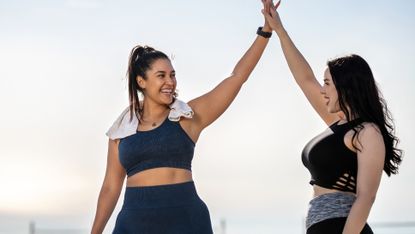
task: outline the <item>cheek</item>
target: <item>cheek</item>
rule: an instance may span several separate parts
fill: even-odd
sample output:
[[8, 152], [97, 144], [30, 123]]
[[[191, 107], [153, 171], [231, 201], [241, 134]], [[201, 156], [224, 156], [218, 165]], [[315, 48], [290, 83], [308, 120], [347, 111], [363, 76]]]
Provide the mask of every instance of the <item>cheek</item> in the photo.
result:
[[338, 94], [336, 90], [333, 90], [333, 95], [337, 100], [338, 98]]
[[160, 78], [155, 78], [150, 80], [149, 78], [148, 86], [152, 87], [153, 88], [157, 88], [162, 85], [162, 82]]
[[335, 97], [337, 97], [337, 93], [335, 88], [331, 87], [330, 88], [328, 91], [331, 97], [332, 95], [333, 99]]
[[178, 86], [177, 85], [177, 80], [176, 79], [172, 79], [171, 82], [174, 87]]

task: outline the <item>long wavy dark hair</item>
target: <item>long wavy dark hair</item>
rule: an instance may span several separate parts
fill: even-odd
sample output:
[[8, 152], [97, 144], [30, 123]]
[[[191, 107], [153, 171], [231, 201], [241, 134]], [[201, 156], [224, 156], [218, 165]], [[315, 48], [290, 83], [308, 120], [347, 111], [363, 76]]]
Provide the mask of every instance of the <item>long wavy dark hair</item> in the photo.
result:
[[[367, 62], [360, 56], [354, 54], [342, 57], [327, 61], [328, 67], [338, 94], [338, 99], [340, 108], [345, 114], [348, 121], [358, 118], [364, 122], [368, 122], [376, 124], [382, 134], [385, 146], [386, 153], [385, 157], [384, 170], [388, 176], [398, 173], [398, 167], [402, 160], [402, 150], [397, 148], [399, 140], [395, 135], [395, 131], [392, 116], [387, 107], [386, 101], [383, 98], [378, 88], [371, 70]], [[363, 126], [359, 124], [354, 130], [354, 134], [352, 140], [354, 142]], [[359, 150], [354, 143], [353, 143], [354, 149]]]
[[129, 58], [129, 62], [127, 74], [128, 82], [129, 99], [130, 117], [131, 122], [134, 113], [140, 121], [140, 117], [143, 113], [143, 108], [140, 104], [138, 93], [143, 93], [144, 90], [138, 85], [137, 80], [137, 76], [141, 76], [145, 81], [147, 78], [146, 73], [151, 67], [154, 62], [159, 59], [165, 59], [170, 60], [166, 54], [151, 47], [147, 46], [141, 46], [139, 45], [134, 47], [131, 51]]

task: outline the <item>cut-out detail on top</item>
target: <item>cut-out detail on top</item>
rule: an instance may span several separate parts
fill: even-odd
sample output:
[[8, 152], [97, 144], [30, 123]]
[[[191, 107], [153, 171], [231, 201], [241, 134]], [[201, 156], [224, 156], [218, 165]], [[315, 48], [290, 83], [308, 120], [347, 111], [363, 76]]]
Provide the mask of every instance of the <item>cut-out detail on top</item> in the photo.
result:
[[338, 179], [332, 187], [336, 189], [347, 190], [355, 191], [355, 186], [356, 186], [354, 177], [349, 175], [348, 173], [344, 173], [343, 175], [338, 178]]

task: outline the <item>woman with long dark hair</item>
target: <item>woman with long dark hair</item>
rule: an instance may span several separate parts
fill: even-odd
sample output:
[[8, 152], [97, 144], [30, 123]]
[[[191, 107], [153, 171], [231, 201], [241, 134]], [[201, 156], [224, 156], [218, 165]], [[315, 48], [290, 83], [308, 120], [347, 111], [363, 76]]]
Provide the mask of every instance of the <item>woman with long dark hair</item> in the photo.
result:
[[392, 119], [385, 102], [381, 96], [368, 63], [360, 56], [353, 54], [328, 61], [327, 68], [324, 73], [324, 86], [320, 85], [308, 63], [296, 47], [283, 26], [275, 6], [271, 1], [267, 1], [269, 11], [263, 12], [267, 21], [278, 36], [284, 55], [295, 80], [300, 87], [310, 103], [328, 127], [325, 131], [311, 140], [305, 147], [302, 153], [302, 160], [305, 166], [310, 172], [314, 195], [310, 202], [306, 220], [307, 233], [331, 234], [374, 233], [366, 222], [375, 199], [383, 171], [389, 176], [398, 172], [398, 166], [402, 159], [402, 152], [397, 147], [398, 140], [394, 133]]
[[[112, 213], [119, 197], [124, 181], [127, 177], [124, 201], [122, 209], [118, 215], [113, 234], [212, 234], [212, 229], [208, 209], [203, 201], [198, 197], [192, 177], [191, 166], [195, 145], [203, 129], [217, 119], [228, 107], [234, 99], [256, 65], [266, 47], [271, 30], [267, 23], [262, 27], [258, 28], [255, 41], [236, 65], [231, 75], [223, 81], [211, 91], [186, 103], [176, 99], [176, 73], [169, 58], [162, 52], [147, 46], [137, 46], [132, 50], [129, 62], [128, 75], [129, 105], [116, 121], [107, 133], [109, 137], [107, 166], [106, 173], [99, 197], [97, 210], [92, 229], [93, 234], [102, 233], [106, 224]], [[142, 94], [144, 99], [140, 99], [138, 94]]]

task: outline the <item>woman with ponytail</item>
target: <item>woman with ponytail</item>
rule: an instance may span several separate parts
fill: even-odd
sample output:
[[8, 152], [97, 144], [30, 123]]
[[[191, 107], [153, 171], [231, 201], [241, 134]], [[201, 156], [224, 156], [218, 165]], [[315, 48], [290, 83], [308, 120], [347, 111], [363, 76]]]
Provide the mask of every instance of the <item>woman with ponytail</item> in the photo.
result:
[[107, 167], [104, 180], [98, 200], [97, 210], [91, 233], [96, 234], [102, 233], [107, 222], [111, 215], [118, 200], [124, 180], [126, 179], [126, 188], [123, 206], [117, 218], [113, 234], [213, 234], [208, 210], [205, 204], [197, 194], [192, 177], [191, 166], [195, 145], [202, 131], [220, 116], [232, 102], [258, 62], [267, 44], [271, 33], [270, 25], [266, 24], [257, 30], [258, 35], [251, 46], [236, 65], [231, 75], [209, 92], [186, 103], [176, 99], [176, 89], [177, 81], [174, 69], [169, 58], [162, 52], [147, 46], [137, 46], [132, 50], [129, 61], [128, 74], [129, 105], [115, 122], [107, 133], [109, 138], [108, 149]]
[[295, 80], [313, 107], [328, 127], [325, 131], [311, 140], [304, 148], [302, 154], [302, 162], [310, 172], [314, 195], [309, 204], [309, 208], [306, 219], [307, 234], [339, 234], [374, 233], [366, 222], [375, 199], [383, 171], [389, 176], [398, 172], [398, 167], [402, 159], [402, 151], [397, 148], [398, 139], [394, 134], [394, 128], [391, 116], [385, 102], [381, 96], [368, 63], [360, 56], [353, 54], [328, 61], [324, 76], [324, 86], [320, 85], [308, 63], [292, 41], [282, 24], [276, 8], [270, 0], [267, 1], [269, 11], [263, 13], [267, 21], [278, 36], [284, 55]]

